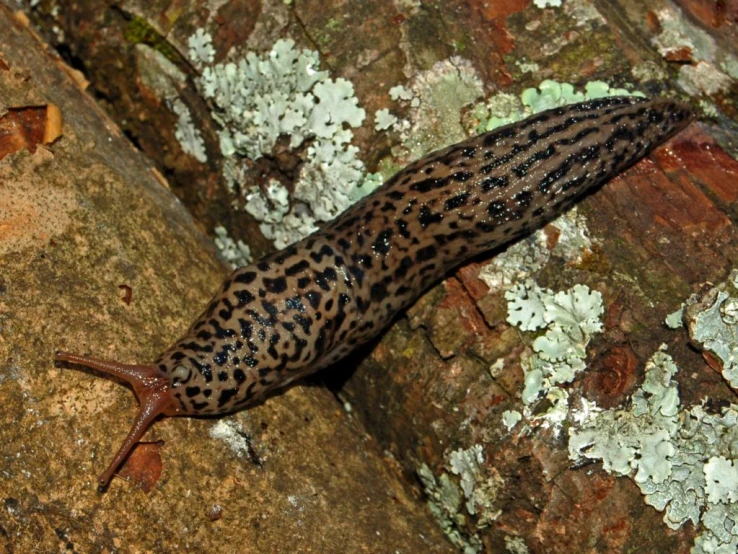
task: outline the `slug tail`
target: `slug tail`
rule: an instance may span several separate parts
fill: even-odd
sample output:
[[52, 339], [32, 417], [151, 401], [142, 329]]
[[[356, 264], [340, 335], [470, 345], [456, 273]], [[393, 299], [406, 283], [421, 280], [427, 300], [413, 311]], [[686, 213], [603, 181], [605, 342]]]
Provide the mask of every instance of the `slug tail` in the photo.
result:
[[177, 411], [171, 391], [171, 381], [160, 373], [154, 365], [128, 365], [65, 352], [57, 351], [54, 360], [82, 365], [113, 376], [123, 380], [132, 386], [140, 405], [138, 413], [126, 438], [105, 471], [100, 476], [98, 480], [98, 489], [101, 493], [106, 489], [119, 466], [123, 463], [136, 443], [140, 440], [152, 422], [160, 415], [175, 415]]

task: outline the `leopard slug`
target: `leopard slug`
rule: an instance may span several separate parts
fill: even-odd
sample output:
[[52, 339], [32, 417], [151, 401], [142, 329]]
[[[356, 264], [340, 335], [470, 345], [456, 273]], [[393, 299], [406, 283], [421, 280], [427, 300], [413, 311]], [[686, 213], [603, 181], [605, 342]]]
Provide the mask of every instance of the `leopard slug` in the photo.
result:
[[128, 436], [98, 481], [102, 490], [156, 416], [223, 414], [253, 405], [272, 391], [338, 360], [379, 333], [395, 315], [451, 269], [479, 253], [514, 240], [564, 212], [583, 193], [601, 185], [685, 127], [695, 117], [689, 105], [672, 100], [611, 97], [556, 108], [442, 149], [414, 162], [326, 226], [301, 241], [233, 272], [185, 336], [150, 365], [127, 365], [58, 351], [55, 360], [80, 364], [123, 379], [131, 385], [141, 405]]

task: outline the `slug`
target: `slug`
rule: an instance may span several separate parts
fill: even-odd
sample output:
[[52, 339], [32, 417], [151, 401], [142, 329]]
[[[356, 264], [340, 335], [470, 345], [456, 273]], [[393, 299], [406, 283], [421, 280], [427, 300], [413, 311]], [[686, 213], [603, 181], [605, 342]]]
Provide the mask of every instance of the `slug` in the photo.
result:
[[438, 279], [471, 257], [514, 240], [561, 214], [586, 192], [600, 186], [685, 127], [695, 116], [688, 104], [666, 99], [643, 100], [632, 97], [609, 97], [552, 109], [435, 152], [411, 164], [323, 228], [295, 244], [234, 271], [187, 333], [152, 364], [129, 365], [58, 351], [55, 360], [83, 365], [117, 377], [131, 384], [141, 406], [129, 434], [98, 482], [103, 491], [116, 471], [157, 415], [186, 416], [229, 413], [255, 404], [271, 391], [333, 363], [380, 332], [392, 318]]

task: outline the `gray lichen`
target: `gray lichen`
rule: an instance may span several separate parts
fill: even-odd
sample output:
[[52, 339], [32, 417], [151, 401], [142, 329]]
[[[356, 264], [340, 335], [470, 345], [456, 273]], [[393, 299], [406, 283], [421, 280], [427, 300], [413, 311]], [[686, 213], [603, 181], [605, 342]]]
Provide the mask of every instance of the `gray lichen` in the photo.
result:
[[666, 525], [675, 530], [690, 520], [700, 531], [691, 552], [697, 554], [735, 552], [738, 545], [738, 468], [734, 463], [738, 452], [738, 406], [731, 405], [718, 414], [708, 414], [701, 405], [688, 410], [680, 409], [678, 387], [673, 378], [679, 369], [663, 347], [647, 362], [645, 381], [632, 397], [630, 408], [602, 410], [585, 400], [582, 411], [575, 418], [580, 424], [570, 429], [569, 445], [570, 459], [577, 460], [584, 458], [600, 460], [605, 470], [616, 475], [627, 475], [636, 483], [645, 497], [646, 503], [663, 512]]
[[[191, 60], [203, 71], [197, 82], [202, 95], [212, 104], [211, 116], [220, 127], [218, 131], [221, 152], [225, 158], [224, 177], [228, 183], [242, 182], [250, 162], [271, 154], [282, 137], [303, 161], [291, 197], [287, 200], [280, 198], [275, 214], [269, 210], [274, 199], [274, 183], [269, 184], [270, 189], [260, 193], [251, 188], [242, 191], [247, 200], [246, 210], [260, 222], [264, 234], [280, 248], [299, 240], [314, 231], [318, 222], [331, 220], [359, 198], [371, 192], [382, 181], [375, 178], [367, 179], [364, 165], [358, 156], [358, 148], [352, 145], [353, 129], [359, 127], [367, 116], [365, 110], [359, 106], [352, 83], [342, 78], [332, 79], [327, 71], [321, 70], [318, 52], [297, 48], [291, 39], [278, 40], [267, 53], [261, 54], [250, 51], [222, 63], [213, 64], [214, 53], [210, 36], [199, 28], [188, 40]], [[186, 115], [176, 103], [173, 107], [179, 117], [178, 136], [184, 150], [202, 161], [203, 151], [197, 148], [198, 132], [185, 125]], [[388, 117], [379, 116], [385, 124]]]
[[503, 488], [504, 482], [496, 471], [485, 466], [485, 460], [482, 446], [477, 444], [467, 449], [454, 450], [448, 454], [445, 469], [437, 477], [425, 463], [419, 467], [418, 473], [429, 501], [431, 511], [452, 543], [466, 554], [477, 554], [483, 550], [482, 542], [477, 531], [489, 526], [502, 512], [495, 507], [499, 493]]
[[[524, 331], [545, 331], [533, 340], [531, 354], [524, 357], [522, 363], [525, 374], [522, 396], [527, 421], [546, 426], [553, 426], [558, 430], [569, 413], [568, 394], [560, 385], [571, 382], [579, 372], [585, 368], [586, 347], [593, 335], [601, 331], [603, 306], [601, 294], [583, 285], [577, 285], [566, 291], [555, 292], [540, 287], [531, 280], [510, 287], [505, 294], [508, 305], [508, 322]], [[531, 408], [544, 397], [551, 406], [545, 411], [536, 411]]]
[[685, 311], [685, 317], [692, 342], [699, 348], [710, 351], [722, 361], [722, 372], [723, 376], [733, 388], [738, 388], [738, 270], [734, 270], [726, 282], [719, 285], [700, 295], [694, 295], [687, 300]]

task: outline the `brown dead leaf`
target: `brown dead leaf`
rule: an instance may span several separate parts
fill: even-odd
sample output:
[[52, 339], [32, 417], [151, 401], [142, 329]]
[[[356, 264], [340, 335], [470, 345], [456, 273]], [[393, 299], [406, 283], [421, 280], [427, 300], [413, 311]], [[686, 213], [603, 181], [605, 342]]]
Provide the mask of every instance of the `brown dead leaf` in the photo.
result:
[[160, 454], [160, 448], [163, 444], [163, 441], [158, 441], [154, 443], [139, 443], [134, 449], [117, 475], [134, 483], [147, 493], [151, 491], [158, 481], [162, 472], [162, 462]]
[[53, 143], [62, 133], [63, 122], [60, 109], [54, 103], [43, 106], [34, 106], [15, 108], [9, 108], [7, 113], [0, 118], [0, 159], [21, 149], [25, 148], [33, 154], [36, 150], [37, 145]]

